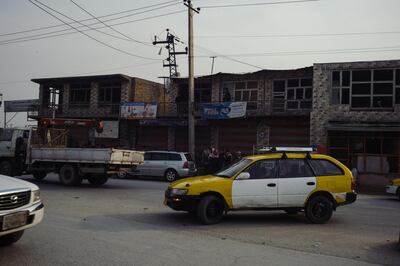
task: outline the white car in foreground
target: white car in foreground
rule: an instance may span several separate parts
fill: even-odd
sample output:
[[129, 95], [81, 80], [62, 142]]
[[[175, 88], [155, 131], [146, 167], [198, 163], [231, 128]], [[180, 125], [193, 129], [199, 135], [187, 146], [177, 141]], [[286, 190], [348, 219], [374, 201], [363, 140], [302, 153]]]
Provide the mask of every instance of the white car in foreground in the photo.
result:
[[44, 213], [44, 206], [40, 199], [40, 192], [38, 187], [31, 183], [3, 175], [0, 175], [0, 246], [12, 245], [22, 237], [24, 230], [34, 226], [42, 221]]

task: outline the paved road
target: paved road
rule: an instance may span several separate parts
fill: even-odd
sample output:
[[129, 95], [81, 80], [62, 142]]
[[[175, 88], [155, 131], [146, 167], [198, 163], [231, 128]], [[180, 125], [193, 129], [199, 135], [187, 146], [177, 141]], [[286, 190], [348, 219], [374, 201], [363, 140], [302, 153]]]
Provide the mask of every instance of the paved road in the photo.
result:
[[368, 265], [373, 264], [400, 265], [400, 252], [394, 244], [400, 230], [400, 201], [388, 196], [377, 196], [361, 195], [357, 203], [339, 208], [328, 225], [310, 225], [302, 215], [292, 217], [280, 212], [241, 212], [229, 213], [222, 223], [210, 226], [201, 226], [185, 213], [174, 212], [162, 205], [163, 195], [168, 183], [153, 181], [129, 180], [111, 180], [104, 187], [94, 188], [86, 184], [75, 188], [61, 186], [54, 175], [40, 182], [27, 177], [23, 177], [38, 184], [42, 190], [42, 197], [46, 206], [45, 220], [35, 228], [28, 230], [20, 242], [13, 246], [0, 249], [0, 265], [182, 265]]

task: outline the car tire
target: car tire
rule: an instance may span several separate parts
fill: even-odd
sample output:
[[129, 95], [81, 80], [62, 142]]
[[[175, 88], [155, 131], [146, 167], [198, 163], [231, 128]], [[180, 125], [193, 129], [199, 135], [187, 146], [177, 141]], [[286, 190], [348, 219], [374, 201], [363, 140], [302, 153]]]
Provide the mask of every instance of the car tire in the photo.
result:
[[82, 181], [82, 177], [80, 176], [79, 175], [77, 170], [75, 166], [71, 164], [66, 164], [62, 166], [59, 172], [59, 179], [62, 184], [69, 186], [79, 185]]
[[6, 246], [11, 245], [19, 240], [22, 236], [24, 232], [24, 230], [23, 230], [21, 231], [20, 231], [5, 235], [0, 237], [0, 246]]
[[177, 172], [173, 169], [169, 169], [165, 172], [164, 176], [165, 180], [169, 182], [172, 182], [178, 179], [178, 177], [179, 177]]
[[38, 180], [40, 180], [44, 179], [47, 175], [48, 174], [44, 171], [35, 171], [32, 173], [34, 178]]
[[397, 190], [397, 193], [396, 194], [400, 201], [400, 186]]
[[311, 223], [318, 224], [322, 224], [327, 222], [331, 217], [333, 213], [333, 204], [331, 200], [327, 197], [325, 196], [315, 196], [310, 199], [307, 203], [305, 211], [306, 217]]
[[92, 175], [87, 178], [89, 183], [94, 186], [101, 186], [105, 184], [108, 180], [108, 176], [104, 175], [102, 176], [98, 176]]
[[13, 171], [11, 170], [13, 170], [11, 162], [7, 161], [4, 161], [0, 163], [0, 174], [8, 176], [12, 176], [13, 175]]
[[214, 195], [208, 195], [201, 198], [201, 199], [197, 207], [197, 218], [201, 223], [206, 225], [215, 224], [221, 221], [225, 210], [225, 206], [223, 201], [218, 197]]

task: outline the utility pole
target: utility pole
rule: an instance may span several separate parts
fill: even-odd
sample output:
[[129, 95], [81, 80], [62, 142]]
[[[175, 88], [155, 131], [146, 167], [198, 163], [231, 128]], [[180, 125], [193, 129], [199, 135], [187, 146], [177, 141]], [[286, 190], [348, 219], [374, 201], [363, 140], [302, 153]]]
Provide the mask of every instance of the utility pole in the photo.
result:
[[217, 56], [212, 56], [209, 58], [212, 58], [211, 74], [212, 76], [213, 72], [214, 66], [214, 61], [216, 57]]
[[169, 29], [166, 29], [167, 33], [166, 40], [164, 41], [157, 41], [157, 36], [154, 37], [153, 45], [160, 44], [166, 44], [165, 48], [168, 50], [168, 58], [166, 59], [167, 63], [166, 64], [163, 60], [163, 67], [169, 67], [170, 77], [171, 78], [177, 77], [179, 76], [179, 72], [177, 71], [177, 67], [178, 67], [176, 59], [176, 55], [180, 55], [187, 54], [187, 47], [184, 52], [176, 52], [175, 49], [175, 40], [177, 39], [174, 35], [169, 32]]
[[184, 0], [184, 4], [188, 9], [188, 32], [189, 40], [188, 67], [189, 71], [188, 88], [188, 108], [189, 106], [188, 113], [188, 141], [189, 151], [194, 161], [195, 158], [195, 128], [194, 105], [194, 69], [193, 46], [193, 18], [194, 12], [199, 13], [200, 8], [193, 8], [191, 0]]

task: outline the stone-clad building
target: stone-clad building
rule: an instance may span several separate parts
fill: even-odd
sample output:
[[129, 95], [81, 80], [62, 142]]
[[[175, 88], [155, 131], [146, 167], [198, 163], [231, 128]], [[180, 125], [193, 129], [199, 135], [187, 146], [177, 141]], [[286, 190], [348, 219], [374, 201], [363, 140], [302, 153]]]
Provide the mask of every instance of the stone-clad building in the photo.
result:
[[[239, 151], [245, 154], [251, 154], [258, 145], [299, 146], [317, 145], [320, 152], [327, 153], [340, 160], [349, 167], [358, 169], [361, 184], [370, 184], [382, 186], [387, 182], [386, 178], [400, 173], [400, 60], [317, 64], [312, 67], [290, 70], [263, 70], [251, 73], [238, 74], [220, 73], [195, 78], [195, 111], [196, 122], [195, 139], [197, 160], [205, 148], [215, 147], [220, 150]], [[96, 145], [120, 147], [142, 150], [171, 150], [188, 151], [187, 108], [188, 91], [187, 78], [174, 78], [166, 85], [124, 75], [111, 75], [33, 79], [32, 81], [40, 84], [39, 95], [41, 104], [39, 112], [35, 118], [56, 116], [60, 118], [97, 118], [108, 122], [115, 132], [109, 136], [97, 136]], [[230, 119], [212, 119], [203, 117], [203, 104], [217, 104], [223, 102], [247, 102], [247, 107], [244, 116]], [[126, 119], [121, 116], [121, 104], [126, 103], [153, 103], [157, 105], [157, 116], [145, 119]], [[83, 137], [88, 135], [84, 128], [76, 128], [72, 134]]]
[[385, 177], [398, 174], [400, 170], [400, 60], [392, 60], [390, 61], [356, 62], [323, 64], [314, 64], [313, 77], [313, 109], [310, 120], [310, 143], [319, 145], [320, 149], [335, 157], [350, 167], [358, 169], [361, 184], [384, 185], [387, 181]]

